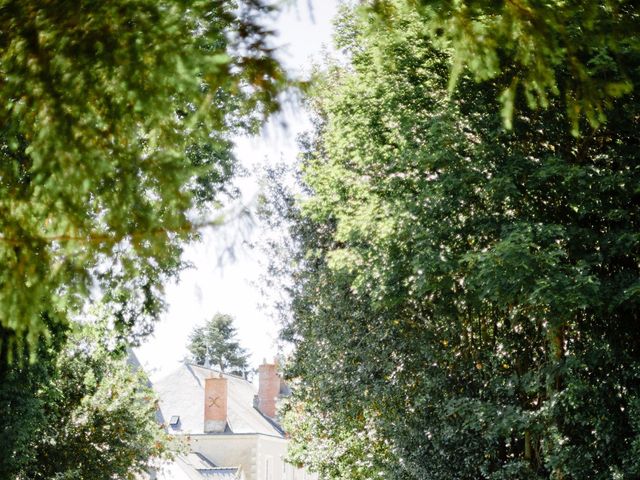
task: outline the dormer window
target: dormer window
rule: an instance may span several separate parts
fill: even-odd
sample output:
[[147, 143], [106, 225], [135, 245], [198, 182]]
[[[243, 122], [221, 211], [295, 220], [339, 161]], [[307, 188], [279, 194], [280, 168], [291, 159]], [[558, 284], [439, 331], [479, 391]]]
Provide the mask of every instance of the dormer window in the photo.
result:
[[177, 428], [180, 422], [180, 416], [176, 415], [170, 417], [169, 425], [173, 428]]

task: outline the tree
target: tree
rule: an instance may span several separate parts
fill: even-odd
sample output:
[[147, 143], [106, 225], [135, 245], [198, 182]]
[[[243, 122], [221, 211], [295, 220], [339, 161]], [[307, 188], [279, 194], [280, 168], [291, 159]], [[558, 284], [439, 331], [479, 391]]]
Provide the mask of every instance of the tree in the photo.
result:
[[[277, 96], [286, 82], [269, 46], [270, 35], [261, 20], [274, 9], [258, 0], [216, 0], [212, 1], [148, 0], [80, 1], [70, 11], [68, 1], [26, 2], [7, 0], [0, 5], [0, 346], [0, 407], [9, 423], [3, 423], [2, 478], [130, 478], [165, 448], [163, 433], [153, 424], [153, 396], [125, 366], [123, 347], [147, 334], [163, 307], [163, 282], [182, 268], [181, 251], [184, 242], [196, 237], [200, 229], [223, 221], [211, 216], [236, 168], [229, 137], [236, 131], [253, 129], [278, 106]], [[109, 314], [109, 345], [86, 335], [66, 337], [80, 327], [89, 304], [101, 303]]]
[[156, 462], [169, 457], [173, 446], [169, 436], [157, 421], [155, 396], [144, 375], [129, 363], [126, 344], [120, 342], [112, 328], [103, 322], [96, 325], [87, 324], [73, 332], [55, 330], [55, 343], [42, 341], [37, 364], [12, 364], [2, 375], [3, 382], [0, 387], [0, 410], [4, 419], [0, 443], [5, 453], [0, 461], [0, 474], [6, 479], [133, 479]]
[[[450, 0], [407, 0], [403, 2], [376, 0], [364, 4], [379, 14], [380, 23], [393, 22], [397, 10], [412, 9], [419, 12], [426, 29], [446, 42], [452, 52], [452, 86], [466, 68], [478, 81], [491, 80], [500, 84], [499, 94], [502, 100], [504, 119], [510, 125], [516, 95], [523, 94], [529, 107], [546, 107], [552, 104], [552, 96], [562, 96], [575, 132], [584, 117], [593, 128], [605, 121], [617, 98], [623, 98], [636, 88], [634, 67], [640, 53], [638, 17], [640, 13], [636, 4], [625, 0], [610, 0], [595, 2], [566, 2], [562, 1], [538, 2], [519, 0], [496, 2], [481, 0], [454, 1]], [[402, 21], [401, 12], [397, 17]]]
[[195, 327], [190, 335], [188, 348], [193, 362], [199, 365], [210, 364], [220, 369], [220, 371], [246, 377], [248, 370], [248, 355], [245, 349], [241, 347], [236, 338], [236, 330], [233, 324], [233, 316], [226, 314], [217, 313], [203, 326]]
[[181, 243], [197, 234], [198, 228], [217, 223], [210, 218], [197, 219], [197, 209], [214, 200], [233, 167], [228, 134], [238, 128], [250, 128], [275, 109], [284, 78], [267, 45], [270, 33], [261, 26], [261, 17], [271, 9], [257, 0], [226, 1], [120, 0], [101, 3], [82, 1], [70, 11], [65, 1], [30, 3], [4, 0], [0, 9], [0, 105], [0, 265], [0, 327], [11, 335], [3, 335], [2, 357], [24, 352], [20, 345], [26, 342], [34, 353], [40, 337], [49, 335], [43, 316], [55, 323], [67, 324], [94, 292], [101, 292], [117, 314], [122, 330], [143, 330], [162, 307], [162, 281], [179, 269]]
[[46, 423], [46, 417], [44, 413], [44, 401], [38, 394], [43, 385], [47, 385], [54, 371], [54, 365], [56, 356], [63, 347], [65, 335], [60, 326], [52, 328], [51, 339], [46, 344], [42, 340], [39, 345], [38, 354], [39, 362], [31, 364], [27, 362], [20, 364], [14, 363], [10, 365], [5, 362], [0, 362], [0, 414], [5, 420], [0, 428], [0, 450], [6, 453], [0, 457], [0, 478], [15, 479], [22, 472], [36, 461], [33, 443], [38, 438], [40, 430]]
[[[291, 223], [293, 241], [284, 250], [292, 277], [288, 279], [292, 312], [283, 334], [296, 347], [287, 373], [296, 383], [289, 415], [295, 460], [309, 464], [326, 478], [460, 479], [583, 479], [636, 478], [640, 473], [640, 383], [640, 344], [635, 333], [640, 320], [638, 224], [638, 101], [634, 94], [612, 104], [608, 123], [576, 139], [566, 128], [567, 106], [563, 98], [550, 98], [547, 110], [514, 109], [513, 130], [504, 130], [497, 99], [501, 82], [476, 83], [473, 73], [463, 72], [452, 95], [447, 91], [452, 57], [425, 29], [420, 13], [400, 9], [392, 30], [371, 30], [367, 18], [347, 14], [339, 29], [341, 45], [350, 55], [349, 66], [330, 65], [309, 100], [316, 113], [316, 131], [302, 160], [303, 196], [296, 202], [278, 199]], [[527, 104], [521, 93], [515, 97], [516, 107]], [[629, 64], [629, 72], [638, 73], [638, 64]]]

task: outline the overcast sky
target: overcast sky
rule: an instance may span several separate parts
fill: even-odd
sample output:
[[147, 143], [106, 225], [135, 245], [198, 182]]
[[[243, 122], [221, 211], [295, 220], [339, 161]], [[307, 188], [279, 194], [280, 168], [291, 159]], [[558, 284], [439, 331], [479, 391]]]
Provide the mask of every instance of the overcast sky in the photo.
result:
[[[272, 359], [277, 352], [276, 344], [278, 328], [273, 319], [258, 306], [264, 302], [259, 287], [262, 270], [259, 251], [243, 247], [243, 240], [255, 241], [262, 234], [257, 227], [246, 229], [239, 236], [237, 223], [221, 228], [204, 231], [202, 241], [187, 248], [184, 258], [195, 266], [181, 274], [178, 282], [167, 285], [166, 296], [168, 307], [154, 333], [136, 353], [153, 380], [172, 371], [185, 356], [188, 336], [194, 327], [202, 324], [216, 312], [234, 315], [241, 344], [250, 352], [252, 365], [257, 366], [263, 358]], [[330, 49], [332, 23], [338, 0], [298, 0], [281, 15], [277, 23], [279, 56], [292, 75], [301, 76], [307, 75], [314, 59], [318, 60], [325, 49]], [[305, 114], [299, 107], [289, 105], [283, 117], [270, 122], [259, 138], [237, 138], [235, 152], [242, 165], [251, 173], [267, 162], [285, 161], [293, 162], [297, 153], [295, 137], [310, 126]], [[236, 181], [242, 192], [242, 204], [251, 205], [259, 191], [256, 175], [251, 175]], [[231, 245], [235, 251], [235, 260], [224, 254]], [[281, 127], [283, 118], [288, 127]]]

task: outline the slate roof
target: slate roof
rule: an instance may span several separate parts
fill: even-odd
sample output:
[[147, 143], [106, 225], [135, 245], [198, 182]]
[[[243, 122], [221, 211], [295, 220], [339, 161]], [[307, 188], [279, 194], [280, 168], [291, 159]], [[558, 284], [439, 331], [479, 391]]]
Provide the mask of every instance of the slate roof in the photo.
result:
[[234, 480], [238, 478], [238, 468], [214, 468], [216, 469], [198, 470], [198, 472], [203, 479], [210, 480]]
[[[129, 347], [127, 350], [127, 362], [134, 372], [139, 373], [141, 372], [144, 376], [146, 384], [149, 388], [153, 388], [153, 386], [149, 379], [133, 349]], [[156, 422], [160, 424], [167, 424], [163, 416], [162, 417], [162, 412], [158, 409], [156, 412]]]
[[[186, 363], [181, 365], [173, 373], [154, 383], [153, 387], [160, 399], [159, 405], [162, 417], [169, 420], [174, 416], [179, 416], [179, 422], [174, 426], [167, 425], [170, 432], [180, 434], [204, 434], [204, 379], [221, 375], [217, 370]], [[260, 413], [253, 405], [253, 400], [258, 391], [251, 383], [244, 379], [233, 375], [223, 374], [228, 380], [228, 394], [227, 431], [223, 434], [260, 434], [283, 437], [283, 432], [277, 424]], [[205, 478], [231, 478], [218, 476]]]
[[198, 453], [193, 452], [186, 455], [178, 456], [175, 460], [165, 465], [158, 476], [158, 480], [236, 480], [240, 478], [240, 472], [238, 467], [218, 467], [211, 462], [203, 455]]
[[190, 468], [196, 471], [198, 478], [209, 480], [234, 480], [238, 478], [239, 469], [232, 467], [217, 467], [203, 455], [198, 453], [193, 452], [182, 458], [182, 461]]

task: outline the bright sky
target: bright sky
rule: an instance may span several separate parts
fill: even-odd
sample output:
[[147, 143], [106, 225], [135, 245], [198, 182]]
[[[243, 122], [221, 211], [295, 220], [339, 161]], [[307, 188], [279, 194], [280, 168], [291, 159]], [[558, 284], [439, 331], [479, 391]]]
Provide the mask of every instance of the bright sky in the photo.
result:
[[[183, 272], [178, 282], [167, 285], [166, 296], [168, 307], [153, 335], [135, 352], [153, 380], [159, 378], [173, 370], [187, 354], [186, 346], [189, 334], [195, 326], [202, 324], [216, 312], [227, 313], [235, 316], [240, 342], [250, 352], [252, 365], [257, 366], [263, 358], [272, 359], [277, 352], [278, 325], [258, 306], [265, 301], [261, 296], [259, 284], [262, 272], [260, 251], [244, 247], [242, 239], [238, 241], [237, 224], [205, 231], [201, 242], [188, 246], [184, 258], [195, 266]], [[281, 59], [293, 75], [306, 75], [314, 59], [319, 60], [324, 49], [330, 49], [332, 23], [338, 0], [298, 0], [281, 15], [276, 25]], [[303, 111], [294, 106], [287, 109], [283, 116], [268, 123], [261, 137], [237, 139], [235, 152], [242, 165], [251, 173], [266, 162], [284, 161], [293, 162], [297, 154], [296, 136], [310, 126]], [[242, 192], [242, 204], [251, 205], [259, 191], [256, 175], [251, 175], [236, 182]], [[250, 241], [260, 238], [259, 228], [253, 227], [243, 238]], [[235, 250], [235, 259], [231, 259], [225, 252], [231, 245]], [[286, 128], [281, 127], [282, 119], [288, 124]]]

